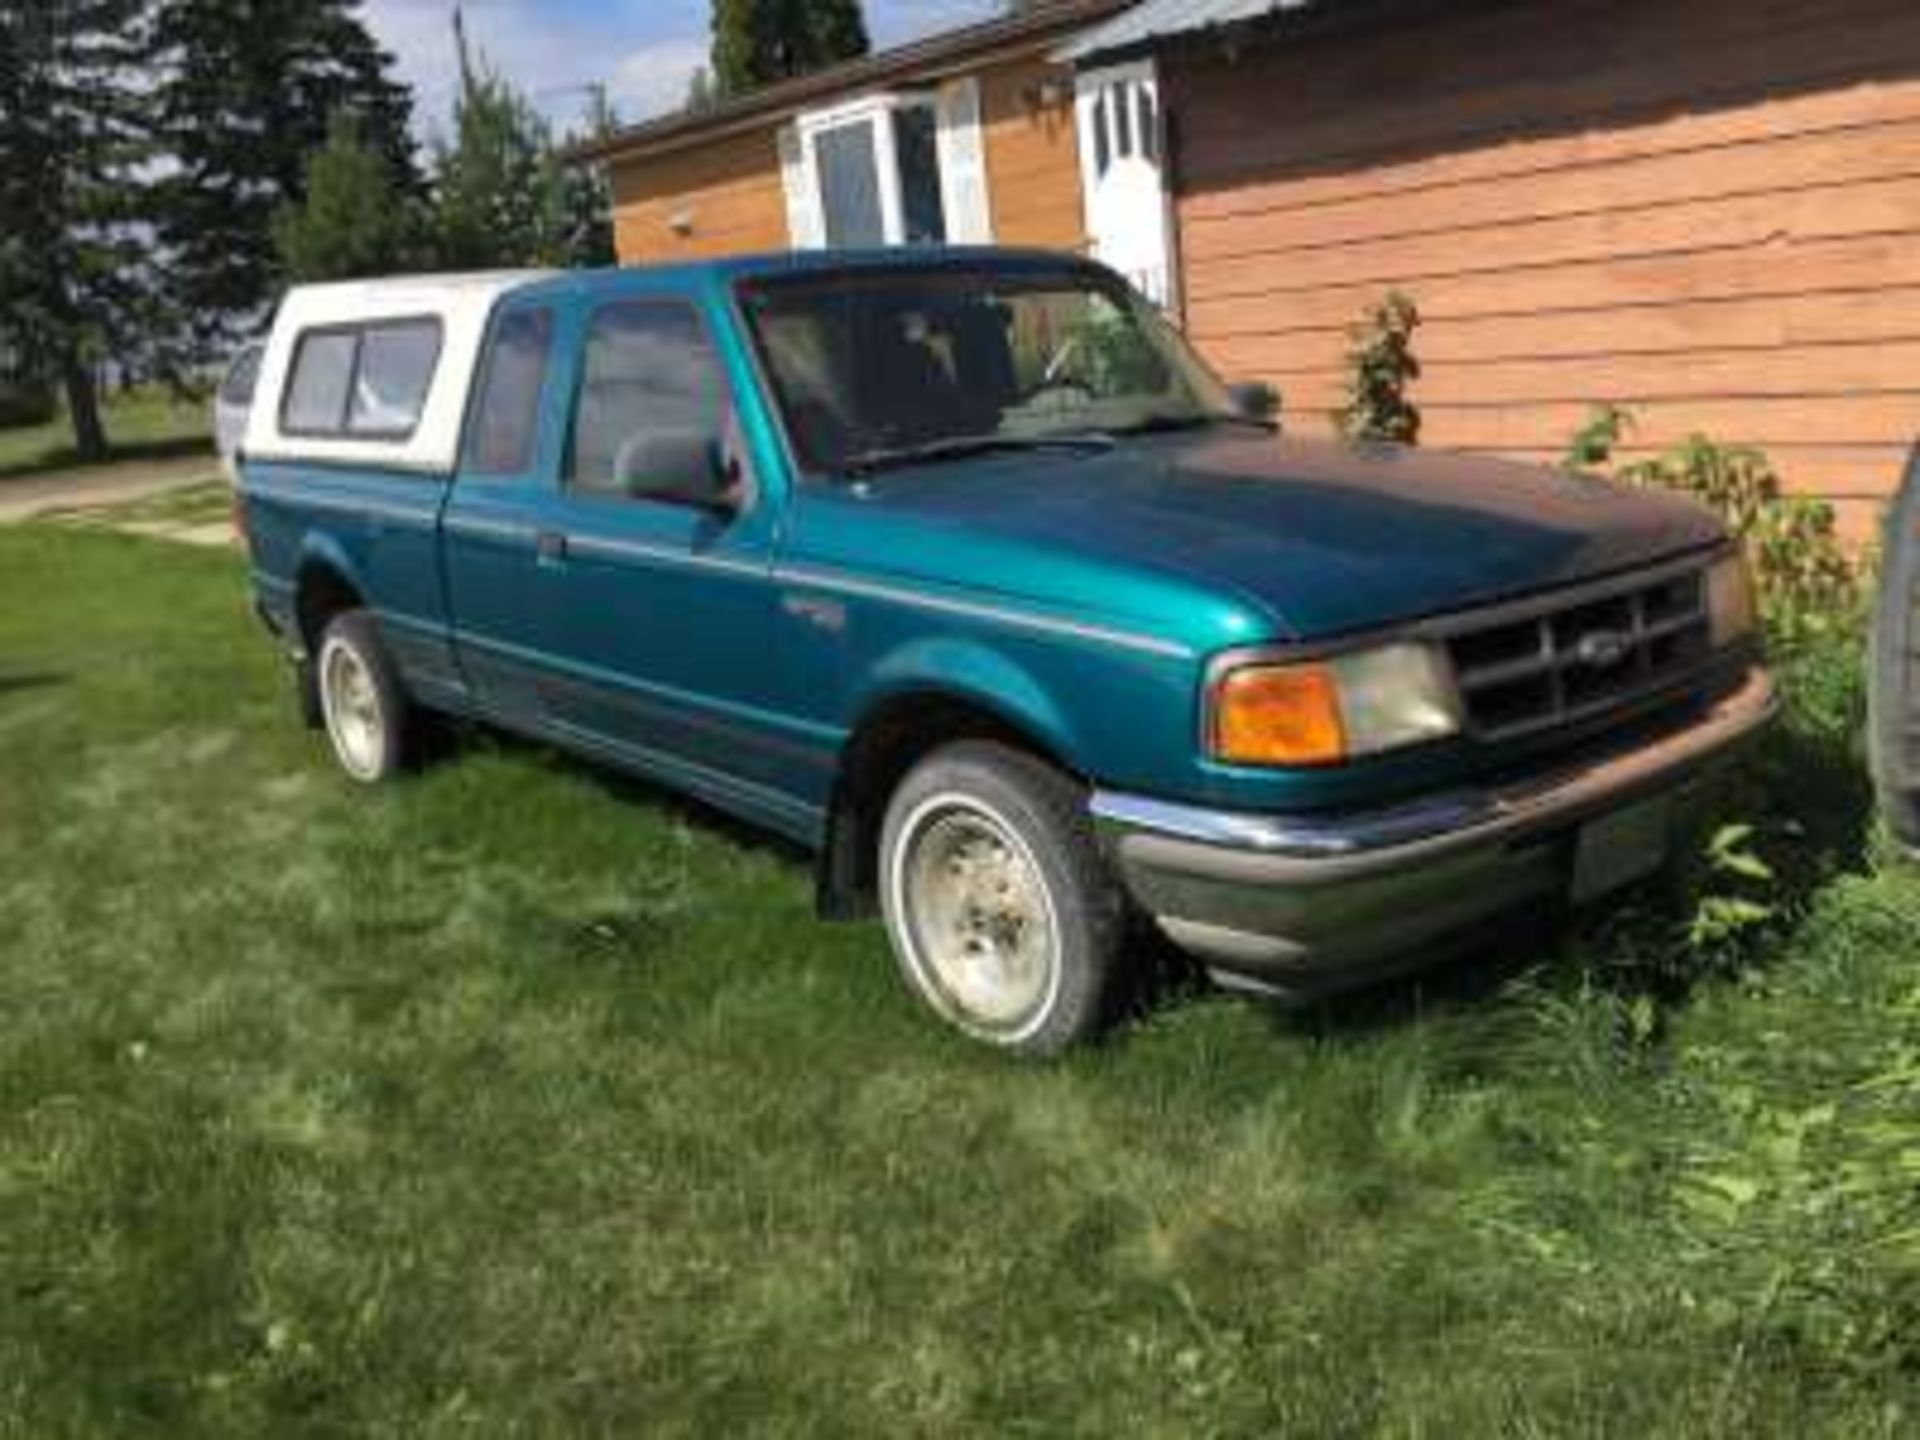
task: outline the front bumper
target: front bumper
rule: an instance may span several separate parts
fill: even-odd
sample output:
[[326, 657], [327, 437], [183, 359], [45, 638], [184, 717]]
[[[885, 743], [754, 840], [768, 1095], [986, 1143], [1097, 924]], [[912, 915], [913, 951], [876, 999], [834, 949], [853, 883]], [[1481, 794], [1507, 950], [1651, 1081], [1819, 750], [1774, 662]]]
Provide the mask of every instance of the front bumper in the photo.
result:
[[1130, 892], [1174, 941], [1209, 964], [1222, 980], [1285, 994], [1308, 995], [1338, 990], [1419, 961], [1418, 948], [1520, 905], [1570, 891], [1574, 844], [1583, 825], [1674, 789], [1768, 723], [1778, 708], [1771, 682], [1756, 666], [1738, 688], [1684, 728], [1638, 746], [1503, 786], [1444, 794], [1369, 813], [1294, 817], [1214, 811], [1110, 792], [1096, 793], [1091, 808], [1103, 843]]

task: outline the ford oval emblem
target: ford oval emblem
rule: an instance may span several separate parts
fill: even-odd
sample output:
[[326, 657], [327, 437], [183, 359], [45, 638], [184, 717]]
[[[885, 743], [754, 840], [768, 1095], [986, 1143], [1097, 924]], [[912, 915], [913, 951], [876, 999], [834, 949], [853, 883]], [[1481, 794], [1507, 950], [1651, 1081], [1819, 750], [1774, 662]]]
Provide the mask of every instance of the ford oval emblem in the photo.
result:
[[1610, 670], [1623, 663], [1632, 653], [1633, 643], [1630, 635], [1615, 630], [1601, 630], [1582, 636], [1574, 649], [1574, 658], [1581, 666], [1596, 670]]

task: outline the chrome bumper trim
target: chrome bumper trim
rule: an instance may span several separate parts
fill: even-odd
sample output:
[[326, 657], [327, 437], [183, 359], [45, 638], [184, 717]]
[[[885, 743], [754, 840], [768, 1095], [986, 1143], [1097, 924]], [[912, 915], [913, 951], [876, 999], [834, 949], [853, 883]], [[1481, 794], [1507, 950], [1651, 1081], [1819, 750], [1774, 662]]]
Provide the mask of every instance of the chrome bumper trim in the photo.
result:
[[1232, 982], [1304, 998], [1336, 991], [1432, 958], [1476, 924], [1573, 888], [1574, 837], [1584, 825], [1610, 813], [1684, 789], [1695, 774], [1765, 724], [1777, 707], [1765, 673], [1754, 669], [1739, 690], [1685, 729], [1640, 746], [1513, 785], [1460, 792], [1361, 814], [1286, 817], [1215, 811], [1111, 793], [1098, 794], [1091, 804], [1101, 842], [1132, 897], [1172, 939]]
[[1706, 760], [1764, 726], [1778, 710], [1773, 687], [1764, 670], [1754, 668], [1740, 688], [1692, 726], [1637, 749], [1509, 786], [1445, 794], [1382, 810], [1326, 816], [1281, 816], [1214, 810], [1114, 792], [1096, 792], [1089, 806], [1103, 832], [1160, 837], [1257, 855], [1308, 861], [1343, 859], [1445, 841], [1472, 843], [1511, 829], [1550, 824], [1561, 817], [1627, 796]]

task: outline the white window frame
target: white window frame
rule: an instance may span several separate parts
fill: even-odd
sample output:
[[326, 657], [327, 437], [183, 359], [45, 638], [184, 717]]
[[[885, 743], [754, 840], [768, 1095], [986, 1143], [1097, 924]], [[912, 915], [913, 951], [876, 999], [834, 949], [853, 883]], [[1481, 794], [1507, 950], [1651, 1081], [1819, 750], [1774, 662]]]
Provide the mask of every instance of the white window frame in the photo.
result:
[[975, 77], [962, 77], [939, 84], [887, 92], [870, 93], [799, 115], [778, 133], [778, 148], [792, 244], [798, 249], [821, 249], [827, 245], [826, 197], [821, 188], [818, 144], [824, 135], [862, 122], [871, 126], [873, 154], [877, 172], [883, 246], [906, 245], [906, 211], [895, 120], [904, 110], [923, 109], [930, 113], [934, 126], [945, 245], [991, 244], [994, 230], [987, 173], [980, 84]]
[[883, 245], [898, 246], [906, 244], [904, 199], [894, 119], [896, 112], [920, 107], [932, 111], [937, 125], [940, 117], [936, 91], [876, 93], [802, 115], [797, 121], [806, 176], [814, 204], [819, 208], [822, 237], [827, 233], [827, 197], [821, 186], [817, 145], [822, 135], [867, 121], [871, 126], [882, 216]]

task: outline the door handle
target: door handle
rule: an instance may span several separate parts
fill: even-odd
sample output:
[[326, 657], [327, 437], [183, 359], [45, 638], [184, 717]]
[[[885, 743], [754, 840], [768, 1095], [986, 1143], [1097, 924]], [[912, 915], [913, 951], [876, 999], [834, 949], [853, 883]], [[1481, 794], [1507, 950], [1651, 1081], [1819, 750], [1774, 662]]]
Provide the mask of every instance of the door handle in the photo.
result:
[[537, 534], [535, 543], [537, 563], [543, 566], [556, 566], [564, 563], [568, 555], [568, 539], [564, 533], [556, 531], [542, 531]]

